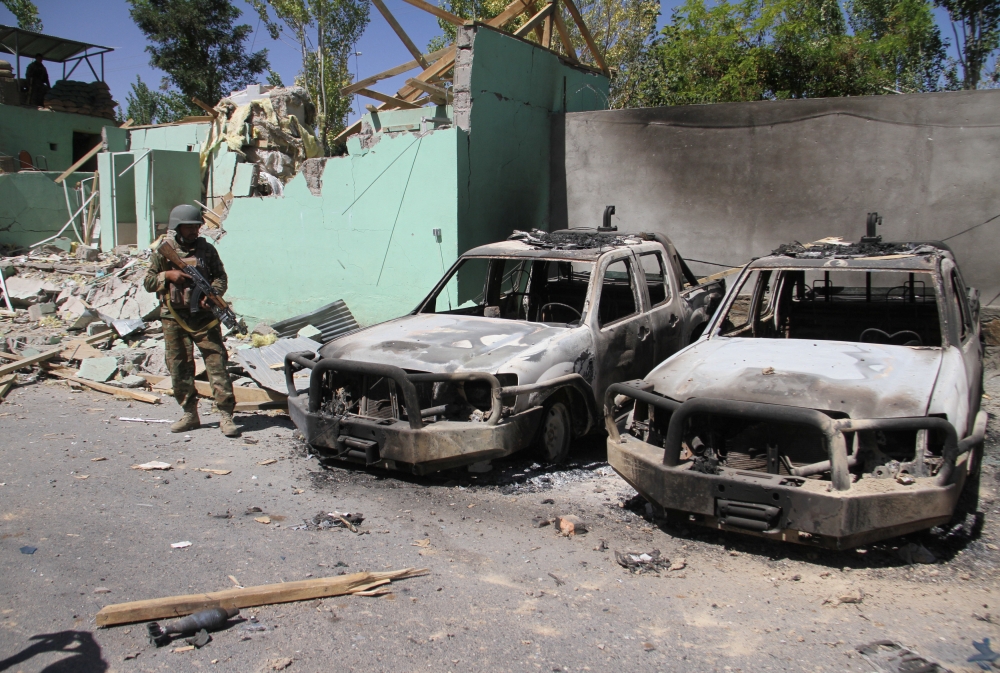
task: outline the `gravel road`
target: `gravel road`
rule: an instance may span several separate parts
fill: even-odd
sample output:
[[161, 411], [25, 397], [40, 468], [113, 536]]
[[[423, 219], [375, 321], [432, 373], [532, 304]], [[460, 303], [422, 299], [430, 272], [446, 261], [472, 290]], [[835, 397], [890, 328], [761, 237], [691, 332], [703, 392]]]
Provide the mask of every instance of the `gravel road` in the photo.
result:
[[[530, 455], [500, 462], [485, 476], [458, 472], [423, 478], [321, 465], [297, 439], [287, 415], [260, 413], [239, 416], [248, 441], [224, 439], [206, 403], [201, 410], [208, 428], [173, 436], [165, 424], [125, 422], [120, 417], [174, 419], [175, 403], [151, 406], [47, 381], [15, 390], [0, 407], [0, 636], [0, 671], [360, 671], [871, 671], [854, 646], [883, 638], [897, 641], [958, 671], [974, 671], [972, 640], [1000, 639], [1000, 591], [996, 571], [1000, 533], [998, 434], [990, 429], [981, 493], [985, 521], [980, 532], [925, 533], [850, 552], [817, 551], [701, 529], [677, 529], [651, 521], [634, 492], [604, 463], [602, 441], [581, 442], [574, 464], [559, 469], [537, 464]], [[247, 609], [204, 648], [177, 652], [183, 641], [158, 649], [147, 643], [145, 624], [96, 629], [93, 615], [106, 604], [244, 586], [407, 567], [427, 568], [427, 575], [392, 583], [388, 596], [341, 597]], [[670, 560], [658, 573], [632, 574], [615, 563], [615, 552], [652, 552]], [[336, 511], [363, 514], [359, 532], [308, 525], [317, 513]], [[572, 514], [589, 524], [587, 534], [562, 538], [552, 526], [536, 527], [532, 520]], [[939, 559], [931, 565], [906, 565], [897, 549], [910, 542], [921, 543]], [[170, 471], [144, 472], [130, 466], [155, 460], [172, 464]], [[987, 385], [991, 413], [1000, 399], [1000, 378]], [[835, 600], [852, 592], [863, 597], [855, 604]], [[215, 476], [195, 468], [232, 471]]]

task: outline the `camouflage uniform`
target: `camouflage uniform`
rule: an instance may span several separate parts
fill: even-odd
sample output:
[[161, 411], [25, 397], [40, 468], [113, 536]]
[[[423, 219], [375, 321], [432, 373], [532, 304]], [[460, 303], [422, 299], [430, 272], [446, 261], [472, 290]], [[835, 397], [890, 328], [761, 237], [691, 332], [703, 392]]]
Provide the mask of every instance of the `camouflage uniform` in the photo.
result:
[[[144, 283], [146, 291], [157, 294], [161, 304], [160, 310], [165, 344], [165, 362], [171, 376], [174, 396], [185, 412], [197, 411], [197, 395], [195, 385], [195, 368], [193, 347], [197, 345], [203, 357], [216, 404], [220, 411], [232, 413], [235, 406], [232, 384], [227, 371], [227, 354], [220, 327], [212, 312], [204, 309], [192, 313], [188, 307], [192, 285], [179, 286], [166, 282], [163, 272], [174, 269], [173, 265], [154, 249]], [[228, 284], [227, 275], [217, 250], [202, 237], [189, 244], [183, 244], [172, 236], [167, 234], [181, 258], [199, 268], [220, 295], [225, 293]]]

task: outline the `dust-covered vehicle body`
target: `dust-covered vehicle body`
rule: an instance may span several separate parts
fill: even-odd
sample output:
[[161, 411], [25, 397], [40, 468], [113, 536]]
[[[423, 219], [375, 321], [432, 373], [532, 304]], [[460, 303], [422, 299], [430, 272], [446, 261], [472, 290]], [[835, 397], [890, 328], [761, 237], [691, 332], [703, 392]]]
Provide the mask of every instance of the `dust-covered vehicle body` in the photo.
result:
[[[746, 265], [702, 338], [657, 367], [644, 380], [611, 386], [606, 394], [609, 462], [638, 491], [676, 517], [708, 526], [832, 548], [847, 548], [949, 522], [961, 497], [974, 499], [987, 415], [981, 410], [982, 366], [977, 291], [966, 289], [951, 251], [942, 243], [790, 245]], [[613, 420], [615, 400], [636, 400], [628, 419]]]
[[[518, 233], [512, 240], [476, 248], [463, 255], [423, 302], [410, 314], [337, 339], [321, 348], [318, 360], [301, 353], [286, 357], [290, 415], [309, 444], [332, 456], [361, 463], [422, 473], [499, 458], [537, 442], [550, 461], [566, 457], [572, 437], [602, 429], [599, 397], [611, 383], [644, 375], [657, 363], [688, 343], [706, 324], [725, 291], [721, 283], [698, 284], [665, 237], [603, 233]], [[308, 395], [294, 389], [293, 373], [303, 366], [311, 369]]]

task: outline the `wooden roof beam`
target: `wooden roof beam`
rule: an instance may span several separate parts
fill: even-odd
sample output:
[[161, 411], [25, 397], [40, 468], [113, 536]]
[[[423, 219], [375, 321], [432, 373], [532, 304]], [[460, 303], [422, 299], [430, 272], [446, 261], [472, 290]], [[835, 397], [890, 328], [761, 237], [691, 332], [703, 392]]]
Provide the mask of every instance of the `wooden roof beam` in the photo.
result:
[[568, 57], [575, 62], [579, 62], [576, 52], [574, 48], [566, 25], [558, 7], [556, 7], [552, 14], [553, 19], [562, 44]]
[[466, 20], [442, 9], [423, 0], [404, 0], [404, 1], [429, 13], [434, 15], [443, 20], [457, 26], [465, 26]]
[[424, 58], [422, 53], [412, 41], [387, 7], [382, 0], [372, 0], [372, 2], [383, 16], [414, 58], [422, 68], [426, 68], [430, 65]]
[[540, 27], [544, 20], [550, 15], [554, 8], [554, 4], [550, 3], [545, 5], [543, 9], [539, 11], [533, 16], [513, 34], [516, 36], [522, 37], [538, 27]]
[[[417, 61], [413, 60], [377, 74], [358, 81], [351, 85], [341, 89], [342, 95], [349, 95], [361, 89], [366, 88], [382, 80], [387, 79], [414, 69], [422, 65]], [[439, 50], [423, 55], [424, 60], [429, 63], [435, 63], [449, 48], [444, 48]], [[426, 68], [430, 66], [422, 66]]]
[[611, 73], [581, 15], [573, 0], [563, 0], [573, 19], [581, 33], [595, 62], [603, 73], [610, 78]]

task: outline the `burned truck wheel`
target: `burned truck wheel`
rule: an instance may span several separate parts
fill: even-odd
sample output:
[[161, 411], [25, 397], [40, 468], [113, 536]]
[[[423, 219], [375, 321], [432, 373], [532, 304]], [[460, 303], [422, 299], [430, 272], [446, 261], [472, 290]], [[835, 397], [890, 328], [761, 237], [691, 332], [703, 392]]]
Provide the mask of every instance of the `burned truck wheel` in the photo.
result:
[[556, 401], [546, 405], [536, 441], [536, 449], [549, 461], [556, 464], [562, 464], [568, 456], [572, 435], [572, 422], [569, 410], [563, 402]]

